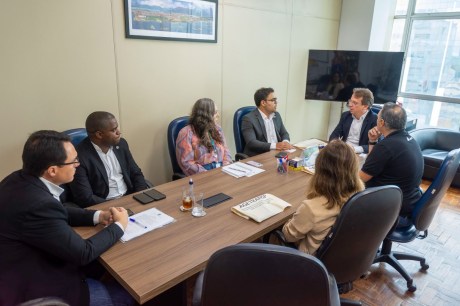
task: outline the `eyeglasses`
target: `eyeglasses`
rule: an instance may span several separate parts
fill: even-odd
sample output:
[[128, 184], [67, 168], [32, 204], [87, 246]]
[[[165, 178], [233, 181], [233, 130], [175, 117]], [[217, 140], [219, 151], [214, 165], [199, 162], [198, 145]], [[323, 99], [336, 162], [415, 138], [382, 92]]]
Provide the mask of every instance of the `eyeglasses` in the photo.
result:
[[357, 106], [362, 105], [360, 102], [352, 101], [351, 99], [347, 101], [349, 102], [347, 104], [349, 107], [352, 103], [353, 106]]
[[273, 103], [277, 104], [277, 98], [274, 98], [266, 100], [267, 101], [273, 102]]
[[74, 161], [70, 162], [57, 164], [57, 166], [62, 166], [69, 165], [78, 164], [80, 163], [78, 157], [76, 157]]

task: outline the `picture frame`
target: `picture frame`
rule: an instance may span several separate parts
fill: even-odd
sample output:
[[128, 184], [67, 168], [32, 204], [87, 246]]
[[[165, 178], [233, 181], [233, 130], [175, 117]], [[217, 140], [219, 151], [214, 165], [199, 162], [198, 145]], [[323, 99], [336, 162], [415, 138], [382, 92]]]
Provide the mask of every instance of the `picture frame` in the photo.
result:
[[183, 41], [187, 41], [217, 43], [218, 0], [124, 0], [125, 29], [127, 38]]

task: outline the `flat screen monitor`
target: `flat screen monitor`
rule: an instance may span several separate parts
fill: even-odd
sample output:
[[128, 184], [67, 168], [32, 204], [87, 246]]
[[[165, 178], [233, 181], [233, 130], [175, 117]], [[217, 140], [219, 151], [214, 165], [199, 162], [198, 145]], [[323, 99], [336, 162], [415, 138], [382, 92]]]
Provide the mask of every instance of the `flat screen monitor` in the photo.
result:
[[309, 50], [309, 57], [308, 62], [305, 99], [345, 102], [349, 100], [352, 94], [353, 88], [360, 87], [364, 87], [370, 89], [374, 95], [374, 103], [384, 103], [390, 101], [395, 102], [397, 97], [401, 74], [404, 55], [404, 52], [353, 51], [337, 50]]

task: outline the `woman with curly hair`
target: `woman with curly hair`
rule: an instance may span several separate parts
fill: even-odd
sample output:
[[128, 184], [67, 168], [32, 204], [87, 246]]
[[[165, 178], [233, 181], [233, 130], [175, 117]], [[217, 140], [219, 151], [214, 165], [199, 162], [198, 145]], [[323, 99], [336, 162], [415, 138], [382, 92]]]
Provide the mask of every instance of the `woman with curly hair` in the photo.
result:
[[220, 167], [231, 163], [232, 161], [230, 152], [226, 144], [225, 138], [222, 129], [217, 123], [219, 116], [214, 101], [207, 98], [203, 98], [196, 101], [192, 109], [188, 125], [183, 128], [179, 133], [176, 142], [176, 157], [179, 165], [184, 173], [189, 176], [190, 175]]
[[299, 250], [309, 254], [314, 255], [333, 225], [341, 209], [345, 203], [351, 196], [360, 191], [364, 190], [364, 185], [359, 176], [359, 163], [358, 158], [352, 147], [340, 140], [333, 140], [323, 149], [319, 153], [315, 162], [315, 173], [309, 182], [306, 194], [307, 199], [303, 201], [292, 218], [284, 226], [282, 231], [287, 241], [296, 243]]

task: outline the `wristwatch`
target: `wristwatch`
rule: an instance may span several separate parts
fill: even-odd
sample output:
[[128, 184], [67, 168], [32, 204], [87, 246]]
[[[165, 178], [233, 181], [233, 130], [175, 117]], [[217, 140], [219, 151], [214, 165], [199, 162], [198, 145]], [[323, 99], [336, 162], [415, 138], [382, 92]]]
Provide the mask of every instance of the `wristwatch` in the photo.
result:
[[379, 142], [375, 141], [370, 141], [369, 140], [368, 145], [375, 145]]

